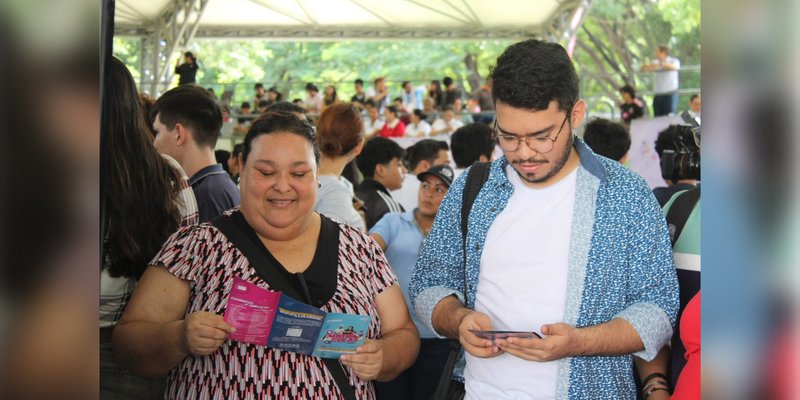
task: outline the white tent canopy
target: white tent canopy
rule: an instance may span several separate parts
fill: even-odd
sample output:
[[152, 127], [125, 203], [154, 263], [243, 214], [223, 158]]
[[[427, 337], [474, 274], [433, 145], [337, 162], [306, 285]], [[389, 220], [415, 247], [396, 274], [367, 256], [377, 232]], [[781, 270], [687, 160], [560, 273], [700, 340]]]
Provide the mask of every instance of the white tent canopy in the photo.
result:
[[587, 12], [591, 0], [318, 0], [116, 0], [115, 35], [142, 36], [142, 80], [151, 83], [150, 91], [155, 92], [164, 87], [170, 78], [171, 68], [169, 64], [174, 52], [187, 47], [193, 38], [263, 38], [291, 40], [392, 39], [430, 40], [435, 39], [496, 39], [539, 37], [559, 40], [572, 38]]

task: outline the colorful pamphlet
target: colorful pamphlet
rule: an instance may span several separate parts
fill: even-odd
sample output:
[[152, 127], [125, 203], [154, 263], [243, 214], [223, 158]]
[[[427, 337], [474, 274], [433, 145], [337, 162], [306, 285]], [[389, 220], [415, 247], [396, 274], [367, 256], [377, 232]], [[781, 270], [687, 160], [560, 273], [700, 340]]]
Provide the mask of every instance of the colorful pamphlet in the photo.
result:
[[341, 354], [354, 353], [356, 348], [364, 343], [372, 316], [335, 313], [327, 313], [320, 309], [298, 301], [281, 293], [264, 289], [237, 277], [233, 282], [224, 316], [225, 321], [236, 328], [236, 332], [230, 335], [231, 339], [313, 356], [338, 359]]

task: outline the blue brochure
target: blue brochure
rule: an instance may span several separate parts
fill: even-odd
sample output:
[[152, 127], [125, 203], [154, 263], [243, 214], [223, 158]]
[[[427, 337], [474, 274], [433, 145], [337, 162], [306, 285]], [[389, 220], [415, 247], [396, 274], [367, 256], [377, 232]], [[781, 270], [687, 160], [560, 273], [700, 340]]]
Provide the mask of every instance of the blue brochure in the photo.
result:
[[267, 343], [269, 347], [308, 355], [312, 355], [320, 331], [326, 316], [325, 312], [312, 306], [302, 303], [282, 294], [280, 298]]
[[347, 314], [329, 313], [326, 318], [316, 344], [316, 349], [312, 355], [324, 358], [333, 358], [338, 359], [341, 354], [354, 353], [356, 348], [364, 343], [371, 318], [370, 316], [366, 316]]
[[237, 328], [237, 333], [231, 335], [231, 339], [317, 357], [338, 359], [342, 353], [355, 353], [356, 348], [364, 343], [372, 317], [351, 314], [327, 313], [320, 309], [298, 301], [284, 294], [267, 290], [238, 278], [233, 283], [224, 317], [225, 321]]

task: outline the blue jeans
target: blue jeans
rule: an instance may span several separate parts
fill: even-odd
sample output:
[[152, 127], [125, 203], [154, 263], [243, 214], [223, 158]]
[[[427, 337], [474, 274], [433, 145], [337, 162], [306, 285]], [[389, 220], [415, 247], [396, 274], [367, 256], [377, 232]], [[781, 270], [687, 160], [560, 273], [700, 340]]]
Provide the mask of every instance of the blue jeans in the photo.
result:
[[100, 344], [100, 400], [107, 400], [150, 399], [163, 399], [166, 386], [166, 378], [148, 379], [133, 375], [131, 372], [119, 366], [113, 353], [111, 343]]
[[678, 105], [678, 93], [671, 93], [669, 94], [659, 94], [654, 96], [653, 103], [653, 111], [655, 117], [668, 115], [672, 113], [676, 113]]

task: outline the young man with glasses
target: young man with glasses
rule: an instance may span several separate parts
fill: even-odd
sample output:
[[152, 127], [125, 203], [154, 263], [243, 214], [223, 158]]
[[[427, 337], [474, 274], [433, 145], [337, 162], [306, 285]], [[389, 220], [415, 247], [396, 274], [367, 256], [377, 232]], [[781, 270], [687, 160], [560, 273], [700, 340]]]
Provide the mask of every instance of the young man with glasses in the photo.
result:
[[[419, 319], [440, 335], [458, 339], [465, 350], [452, 377], [465, 384], [466, 398], [597, 398], [636, 399], [636, 391], [631, 368], [633, 354], [651, 360], [672, 335], [678, 303], [678, 289], [667, 227], [657, 202], [643, 179], [616, 162], [595, 156], [572, 132], [585, 118], [586, 103], [579, 99], [577, 74], [564, 48], [557, 44], [528, 39], [505, 49], [492, 73], [496, 112], [495, 139], [504, 156], [494, 162], [469, 214], [466, 249], [463, 245], [460, 228], [463, 193], [470, 169], [456, 180], [443, 201], [435, 223], [423, 247], [408, 290]], [[535, 331], [543, 338], [485, 339], [472, 330]], [[466, 265], [461, 262], [466, 250]]]

